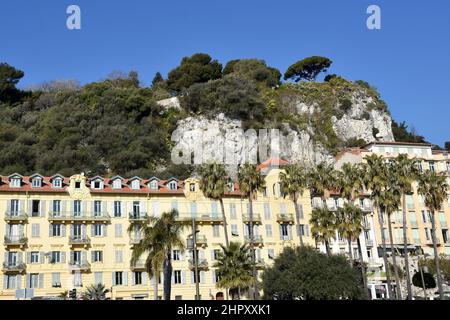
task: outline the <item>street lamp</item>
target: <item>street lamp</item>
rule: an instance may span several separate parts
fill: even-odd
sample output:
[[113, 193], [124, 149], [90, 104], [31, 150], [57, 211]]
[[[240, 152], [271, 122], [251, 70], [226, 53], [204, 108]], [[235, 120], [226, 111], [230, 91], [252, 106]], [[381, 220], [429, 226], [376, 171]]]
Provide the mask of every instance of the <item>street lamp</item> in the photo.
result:
[[187, 246], [188, 250], [192, 250], [193, 254], [194, 269], [195, 277], [196, 291], [195, 300], [200, 300], [199, 287], [199, 283], [198, 264], [198, 260], [196, 246], [197, 241], [196, 240], [196, 234], [200, 231], [196, 229], [196, 225], [195, 218], [193, 218], [192, 221], [192, 227], [193, 233], [188, 237], [187, 242]]

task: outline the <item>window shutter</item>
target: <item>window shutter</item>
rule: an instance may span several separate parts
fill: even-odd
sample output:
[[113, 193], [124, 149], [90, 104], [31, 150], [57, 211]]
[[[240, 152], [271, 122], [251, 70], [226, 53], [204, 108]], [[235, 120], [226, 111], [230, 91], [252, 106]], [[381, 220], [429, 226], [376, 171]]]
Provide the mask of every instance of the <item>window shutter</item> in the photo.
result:
[[91, 236], [94, 237], [95, 235], [95, 226], [93, 223], [91, 226]]
[[155, 284], [156, 279], [154, 275], [153, 275], [150, 280], [150, 284], [153, 285]]
[[67, 212], [67, 201], [61, 201], [61, 210], [63, 214], [66, 214]]
[[174, 284], [175, 284], [175, 277], [174, 272], [172, 272], [171, 279], [171, 283]]
[[214, 261], [215, 259], [214, 254], [214, 250], [211, 250], [211, 261]]
[[126, 207], [126, 203], [125, 201], [121, 201], [120, 203], [121, 207], [121, 217], [127, 217], [127, 211], [126, 213], [127, 208]]
[[145, 272], [143, 272], [142, 275], [142, 283], [143, 285], [147, 285], [148, 283], [148, 274]]
[[186, 284], [186, 276], [185, 271], [182, 271], [181, 274], [181, 278], [182, 284]]
[[27, 211], [25, 209], [25, 201], [23, 200], [19, 200], [19, 211], [23, 211], [23, 212]]
[[66, 261], [66, 252], [62, 251], [61, 252], [61, 263], [65, 263]]
[[205, 271], [200, 271], [200, 283], [203, 283], [201, 284], [205, 283]]
[[102, 225], [103, 232], [103, 236], [106, 237], [107, 235], [107, 225]]
[[116, 272], [112, 272], [112, 285], [115, 286], [116, 285], [116, 281], [114, 280], [116, 280], [115, 273]]
[[128, 286], [128, 272], [123, 272], [123, 285]]
[[8, 277], [9, 276], [5, 275], [3, 277], [3, 289], [7, 289], [8, 281]]
[[27, 252], [27, 262], [28, 264], [31, 263], [31, 252]]
[[31, 276], [32, 275], [28, 274], [26, 276], [26, 288], [30, 288], [31, 286]]
[[44, 252], [40, 252], [39, 255], [39, 262], [40, 264], [44, 264], [45, 262], [45, 254]]
[[195, 283], [194, 278], [194, 271], [191, 271], [191, 284], [194, 284]]
[[18, 255], [18, 262], [21, 263], [23, 262], [23, 252], [19, 252]]
[[41, 273], [39, 275], [39, 288], [44, 288], [44, 275], [45, 274]]
[[282, 227], [280, 224], [279, 226], [280, 240], [283, 240]]
[[66, 225], [62, 224], [61, 227], [61, 233], [62, 237], [66, 237]]
[[70, 236], [73, 237], [74, 235], [74, 225], [70, 225]]
[[293, 238], [292, 225], [288, 225], [288, 232], [289, 240], [292, 240]]
[[30, 216], [31, 216], [33, 209], [32, 204], [32, 200], [28, 200], [27, 203], [27, 208], [26, 213]]
[[86, 225], [82, 225], [81, 230], [83, 238], [84, 237], [86, 236]]
[[21, 289], [22, 283], [22, 275], [18, 274], [16, 280], [16, 289]]
[[52, 237], [53, 233], [52, 235], [52, 230], [53, 224], [49, 224], [49, 230], [48, 228], [49, 232], [49, 237]]
[[46, 203], [46, 201], [44, 200], [40, 200], [40, 217], [45, 217]]
[[215, 284], [216, 282], [216, 271], [214, 268], [211, 272], [212, 276], [212, 283]]
[[11, 212], [11, 200], [7, 200], [7, 212]]
[[95, 251], [91, 251], [91, 262], [94, 262], [95, 260]]

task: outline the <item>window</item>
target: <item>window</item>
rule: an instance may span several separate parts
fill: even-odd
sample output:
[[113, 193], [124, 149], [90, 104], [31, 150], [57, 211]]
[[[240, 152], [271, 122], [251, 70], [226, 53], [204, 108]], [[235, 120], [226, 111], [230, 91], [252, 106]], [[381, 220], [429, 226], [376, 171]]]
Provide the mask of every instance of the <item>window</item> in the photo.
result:
[[200, 283], [202, 283], [202, 272], [198, 271], [198, 274], [196, 275], [195, 271], [191, 271], [191, 282], [193, 283], [197, 283], [197, 281]]
[[433, 172], [435, 171], [435, 162], [431, 161], [429, 163], [429, 170]]
[[267, 250], [268, 254], [268, 259], [273, 260], [275, 257], [274, 249], [269, 249]]
[[93, 263], [96, 262], [103, 262], [103, 252], [99, 250], [95, 250], [91, 253], [92, 255], [91, 260]]
[[62, 179], [60, 178], [55, 178], [54, 180], [53, 178], [52, 185], [55, 188], [61, 188], [62, 186]]
[[29, 275], [29, 280], [28, 287], [31, 288], [38, 288], [39, 286], [39, 274], [35, 273], [33, 273]]
[[60, 274], [61, 273], [52, 273], [52, 287], [55, 288], [59, 288], [61, 287]]
[[102, 181], [100, 180], [95, 180], [93, 184], [93, 188], [96, 189], [102, 189]]
[[[195, 183], [190, 183], [190, 184], [189, 188], [190, 192], [195, 192]], [[171, 189], [174, 190], [176, 189]]]
[[32, 200], [32, 211], [31, 213], [32, 217], [39, 217], [40, 215], [40, 200]]
[[122, 237], [122, 224], [115, 224], [115, 237]]
[[97, 200], [95, 201], [94, 202], [94, 216], [101, 216], [102, 208], [102, 202], [98, 200]]
[[263, 196], [263, 197], [267, 197], [267, 193], [268, 195], [267, 191], [267, 187], [264, 187], [262, 192]]
[[280, 238], [283, 240], [288, 240], [290, 239], [290, 235], [289, 228], [290, 226], [286, 224], [281, 224], [280, 227]]
[[19, 178], [12, 178], [10, 182], [10, 187], [15, 188], [17, 188], [21, 187], [21, 179]]
[[213, 252], [213, 256], [214, 260], [218, 260], [219, 256], [221, 252], [221, 250], [219, 249], [214, 249]]
[[149, 184], [150, 189], [153, 190], [158, 190], [158, 184], [157, 180], [152, 180]]
[[232, 224], [231, 227], [231, 235], [234, 236], [239, 236], [238, 231], [238, 229], [236, 224]]
[[61, 251], [51, 251], [50, 254], [50, 263], [54, 264], [55, 263], [60, 263], [62, 262], [61, 257]]
[[75, 184], [75, 189], [80, 189], [81, 187], [81, 182], [80, 181], [76, 181]]
[[20, 211], [20, 204], [19, 200], [14, 199], [12, 200], [11, 201], [11, 206], [10, 211], [11, 209], [11, 215], [18, 215]]
[[272, 237], [272, 225], [268, 224], [266, 224], [265, 227], [266, 233], [266, 237]]
[[114, 180], [113, 180], [112, 184], [112, 188], [115, 189], [121, 189], [122, 185], [121, 181], [120, 179], [116, 179]]
[[122, 216], [121, 201], [114, 201], [114, 217], [120, 217]]
[[94, 224], [92, 225], [93, 229], [93, 236], [95, 236], [100, 237], [104, 235], [104, 225], [100, 224]]
[[103, 273], [101, 272], [95, 272], [94, 275], [94, 284], [103, 284]]
[[51, 224], [50, 227], [50, 235], [53, 237], [58, 237], [62, 236], [62, 225], [60, 224]]
[[39, 252], [35, 251], [34, 251], [30, 253], [30, 263], [39, 263], [39, 256], [40, 256]]
[[133, 275], [134, 279], [133, 277], [133, 283], [136, 285], [141, 285], [142, 283], [142, 272], [134, 272]]
[[73, 282], [73, 286], [76, 287], [80, 287], [84, 286], [82, 284], [82, 276], [80, 272], [76, 272], [74, 273]]
[[175, 270], [174, 273], [174, 284], [180, 284], [182, 283], [182, 279], [181, 272], [180, 270]]
[[123, 261], [123, 251], [121, 250], [116, 250], [115, 253], [115, 262], [118, 263], [122, 263]]
[[114, 272], [114, 281], [113, 285], [122, 285], [123, 283], [123, 272], [119, 271], [121, 272]]
[[173, 250], [173, 260], [176, 261], [182, 260], [180, 258], [180, 250]]
[[426, 237], [426, 240], [430, 240], [431, 239], [430, 232], [428, 228], [424, 228]]
[[79, 200], [74, 200], [73, 205], [73, 210], [74, 212], [73, 211], [74, 216], [81, 216], [81, 201]]
[[213, 228], [213, 237], [220, 237], [220, 226], [218, 225], [214, 225]]
[[134, 201], [133, 204], [133, 215], [136, 219], [137, 218], [140, 216], [140, 202], [138, 201]]
[[140, 181], [136, 179], [137, 180], [133, 180], [131, 183], [131, 188], [136, 190], [140, 189]]
[[[230, 203], [230, 213], [231, 219], [236, 219], [236, 206], [233, 202], [231, 205]], [[450, 202], [450, 197], [449, 199], [449, 204]]]
[[33, 224], [31, 225], [32, 229], [32, 237], [40, 237], [40, 225], [38, 224]]
[[61, 213], [61, 201], [59, 200], [53, 200], [53, 213], [57, 215]]
[[425, 210], [422, 210], [422, 214], [423, 222], [425, 223], [429, 222], [427, 220], [427, 215]]
[[264, 203], [264, 219], [268, 220], [271, 219], [270, 206], [270, 204], [268, 203]]
[[15, 289], [19, 287], [18, 284], [18, 279], [16, 275], [6, 275], [5, 277], [5, 281], [6, 280], [4, 285], [6, 290], [7, 289], [9, 290], [11, 289]]
[[419, 172], [422, 173], [423, 171], [423, 167], [421, 162], [420, 162], [417, 164]]
[[171, 181], [168, 186], [169, 186], [169, 190], [177, 190], [177, 182], [175, 181]]
[[37, 188], [42, 186], [42, 179], [40, 178], [36, 178], [32, 179], [32, 186], [33, 188]]

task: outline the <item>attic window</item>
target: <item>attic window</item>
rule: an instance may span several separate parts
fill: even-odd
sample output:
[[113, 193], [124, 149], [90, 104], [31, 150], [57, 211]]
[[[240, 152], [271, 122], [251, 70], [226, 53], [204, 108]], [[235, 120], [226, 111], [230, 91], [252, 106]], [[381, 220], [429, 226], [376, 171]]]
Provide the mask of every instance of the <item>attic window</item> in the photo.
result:
[[169, 188], [169, 190], [176, 190], [177, 188], [177, 183], [175, 181], [171, 181], [168, 186]]
[[32, 187], [37, 188], [42, 186], [42, 179], [38, 178], [34, 178], [33, 180], [32, 178]]
[[102, 189], [102, 182], [100, 180], [96, 180], [95, 182], [94, 180], [93, 187], [95, 189]]
[[131, 183], [131, 188], [137, 190], [135, 189], [140, 189], [140, 185], [139, 180], [133, 180]]
[[10, 182], [10, 187], [16, 188], [21, 187], [21, 179], [19, 178], [12, 178]]
[[80, 189], [81, 187], [81, 182], [80, 181], [76, 181], [75, 184], [75, 189]]
[[53, 187], [56, 188], [61, 188], [62, 186], [62, 179], [60, 178], [55, 178], [52, 182]]
[[121, 189], [121, 181], [120, 179], [116, 179], [114, 180], [112, 185], [113, 189]]
[[158, 185], [156, 180], [152, 180], [149, 185], [150, 187], [150, 189], [155, 190], [159, 189], [158, 188]]
[[234, 190], [234, 183], [230, 182], [229, 184], [228, 182], [228, 187], [230, 192], [233, 192]]
[[195, 192], [195, 183], [190, 183], [190, 190], [191, 192]]

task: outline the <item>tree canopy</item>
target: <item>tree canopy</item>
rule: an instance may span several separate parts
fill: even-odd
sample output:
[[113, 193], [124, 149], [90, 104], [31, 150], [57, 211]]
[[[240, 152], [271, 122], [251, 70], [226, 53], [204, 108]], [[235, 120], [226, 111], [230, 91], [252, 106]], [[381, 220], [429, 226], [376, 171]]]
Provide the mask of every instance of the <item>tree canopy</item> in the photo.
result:
[[13, 67], [6, 63], [0, 63], [0, 101], [7, 102], [14, 102], [17, 98], [20, 91], [16, 89], [16, 85], [24, 75], [24, 72], [20, 70]]
[[169, 72], [167, 82], [169, 89], [176, 92], [179, 92], [187, 88], [196, 83], [202, 83], [221, 78], [222, 74], [222, 65], [217, 60], [213, 60], [208, 54], [202, 53], [197, 53], [189, 57], [184, 57], [179, 66]]
[[331, 60], [325, 57], [316, 56], [312, 56], [299, 61], [290, 66], [287, 70], [284, 75], [284, 79], [286, 80], [290, 79], [296, 82], [303, 80], [314, 81], [321, 72], [325, 72], [331, 66], [332, 62]]
[[329, 257], [327, 255], [320, 253], [311, 247], [306, 246], [304, 247], [285, 247], [282, 252], [275, 260], [273, 266], [269, 268], [262, 275], [265, 297], [270, 299], [275, 296], [279, 299], [286, 300], [296, 299], [309, 300], [352, 299], [361, 299], [365, 297], [365, 292], [359, 278], [358, 271], [350, 267], [345, 257], [340, 255], [333, 255]]
[[240, 60], [232, 60], [228, 62], [224, 69], [223, 74], [225, 75], [230, 74], [234, 74], [239, 77], [249, 80], [252, 80], [258, 83], [261, 83], [268, 87], [274, 87], [280, 84], [281, 73], [278, 69], [267, 66], [265, 61], [261, 60], [253, 59], [244, 59]]

